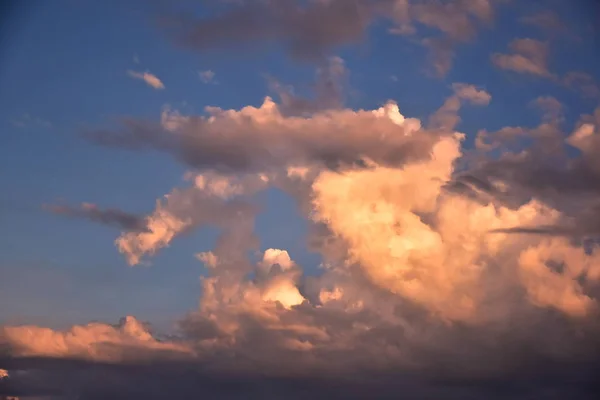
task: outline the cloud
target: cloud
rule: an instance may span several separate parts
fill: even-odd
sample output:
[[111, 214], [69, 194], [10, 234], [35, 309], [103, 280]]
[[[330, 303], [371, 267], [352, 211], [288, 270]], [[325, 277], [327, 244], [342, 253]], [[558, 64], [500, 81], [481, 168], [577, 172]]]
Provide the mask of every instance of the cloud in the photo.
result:
[[542, 113], [542, 117], [544, 121], [552, 122], [561, 120], [563, 115], [563, 104], [555, 98], [551, 96], [540, 96], [531, 102], [530, 104], [538, 108]]
[[441, 108], [436, 111], [430, 118], [429, 125], [437, 129], [453, 130], [460, 121], [458, 113], [464, 101], [472, 104], [481, 106], [489, 104], [491, 100], [491, 96], [484, 90], [468, 84], [460, 83], [456, 83], [452, 85], [455, 94], [446, 100]]
[[18, 118], [11, 120], [12, 125], [18, 128], [42, 128], [47, 129], [53, 126], [51, 122], [41, 118], [32, 116], [28, 113], [24, 113]]
[[217, 12], [211, 10], [200, 18], [176, 15], [163, 19], [163, 24], [170, 37], [178, 44], [190, 49], [203, 50], [227, 47], [243, 48], [247, 43], [262, 46], [273, 43], [282, 44], [292, 57], [303, 61], [320, 62], [342, 47], [365, 41], [369, 27], [382, 20], [391, 24], [390, 34], [410, 35], [418, 34], [419, 30], [439, 32], [439, 36], [426, 37], [421, 43], [429, 48], [437, 75], [445, 75], [451, 66], [454, 46], [472, 39], [479, 28], [491, 24], [496, 4], [501, 4], [502, 0], [454, 1], [401, 0], [333, 0], [301, 2], [296, 0], [266, 1], [252, 1], [230, 2]]
[[[491, 228], [500, 233], [503, 228], [518, 225], [548, 226], [558, 223], [561, 213], [542, 203], [533, 200], [515, 208], [478, 202], [473, 199], [446, 195], [443, 187], [453, 180], [454, 162], [461, 157], [460, 144], [463, 135], [453, 132], [458, 120], [457, 114], [463, 102], [486, 106], [492, 98], [488, 93], [472, 85], [453, 84], [454, 93], [430, 119], [431, 130], [423, 129], [419, 121], [404, 118], [392, 104], [378, 110], [353, 112], [342, 110], [315, 113], [305, 117], [284, 117], [270, 99], [260, 108], [249, 107], [241, 110], [218, 110], [206, 118], [189, 117], [173, 114], [162, 117], [167, 137], [190, 125], [196, 129], [186, 135], [194, 138], [223, 136], [204, 132], [199, 127], [207, 126], [215, 132], [225, 132], [224, 126], [232, 137], [229, 148], [246, 136], [266, 150], [271, 142], [276, 146], [266, 154], [281, 153], [285, 158], [273, 158], [262, 164], [246, 164], [241, 168], [222, 168], [223, 156], [216, 163], [209, 163], [204, 152], [207, 145], [181, 147], [198, 151], [203, 163], [174, 154], [192, 167], [217, 171], [214, 175], [197, 174], [192, 188], [172, 193], [148, 220], [156, 222], [156, 228], [142, 234], [126, 233], [117, 240], [119, 248], [133, 265], [142, 257], [168, 245], [179, 233], [220, 218], [219, 207], [227, 207], [233, 199], [250, 195], [273, 185], [286, 190], [297, 177], [311, 185], [298, 192], [293, 192], [301, 204], [311, 203], [312, 222], [325, 225], [331, 233], [344, 242], [346, 262], [356, 264], [370, 283], [383, 290], [408, 299], [444, 319], [472, 321], [481, 318], [480, 304], [485, 303], [486, 293], [481, 292], [480, 282], [490, 273], [485, 266], [507, 249], [503, 258], [512, 260], [511, 269], [521, 270], [520, 255], [527, 247], [516, 250], [509, 236], [497, 235], [493, 242], [486, 234]], [[204, 280], [204, 292], [213, 306], [241, 301], [245, 310], [261, 298], [258, 283], [244, 283], [242, 278], [252, 270], [243, 257], [243, 249], [251, 250], [255, 245], [252, 233], [253, 213], [242, 220], [238, 214], [235, 235], [231, 224], [219, 225], [227, 231], [223, 244], [235, 239], [236, 246], [226, 245], [227, 251], [203, 253], [199, 256], [217, 275]], [[543, 111], [544, 121], [538, 128], [521, 133], [532, 135], [549, 145], [557, 136], [555, 130], [562, 106], [554, 98], [542, 97], [533, 103]], [[428, 137], [427, 156], [400, 158], [391, 162], [383, 155], [369, 149], [392, 148], [391, 144], [373, 139], [385, 137], [403, 137], [402, 146], [422, 140], [420, 136]], [[349, 153], [363, 160], [360, 164], [349, 162], [339, 164], [333, 169], [322, 159], [312, 154], [323, 150], [322, 137], [328, 137], [327, 145], [337, 142], [349, 145], [354, 139], [358, 144]], [[294, 290], [297, 278], [278, 280], [270, 299], [280, 296], [285, 309], [298, 304], [304, 296]], [[596, 302], [580, 299], [568, 303], [545, 299], [538, 304], [578, 315], [591, 312]], [[562, 285], [575, 293], [580, 290], [569, 276], [561, 278]], [[232, 269], [241, 271], [231, 283], [232, 275], [221, 276], [218, 270]], [[469, 215], [474, 220], [456, 225], [456, 215]], [[304, 149], [288, 138], [300, 137], [296, 129], [302, 132]], [[569, 141], [576, 145], [588, 135], [576, 134]], [[305, 167], [301, 175], [290, 174], [291, 168]], [[243, 147], [247, 158], [254, 152], [250, 144]], [[334, 146], [336, 158], [341, 159], [345, 151]], [[369, 130], [360, 128], [362, 119], [368, 122]], [[521, 284], [528, 288], [532, 283], [524, 278]], [[276, 140], [259, 139], [266, 133]], [[332, 298], [323, 291], [319, 299]], [[336, 125], [344, 128], [337, 136]], [[152, 134], [140, 137], [154, 140]], [[570, 308], [578, 300], [582, 305]], [[426, 223], [421, 215], [429, 215]], [[452, 237], [461, 237], [458, 243]]]
[[34, 326], [11, 326], [3, 327], [0, 331], [0, 344], [10, 344], [12, 356], [25, 357], [31, 356], [42, 357], [71, 358], [98, 361], [115, 362], [122, 362], [128, 359], [140, 360], [139, 356], [146, 357], [182, 357], [189, 356], [189, 349], [172, 343], [167, 343], [156, 340], [142, 323], [133, 317], [129, 316], [123, 318], [116, 326], [100, 323], [91, 323], [84, 326], [75, 326], [66, 332], [60, 332], [45, 328]]
[[545, 235], [552, 236], [560, 236], [580, 240], [587, 238], [600, 237], [600, 208], [597, 204], [590, 207], [586, 208], [572, 216], [565, 216], [554, 225], [524, 226], [498, 229], [491, 232], [523, 234]]
[[539, 12], [521, 17], [520, 22], [524, 24], [531, 25], [536, 27], [547, 31], [560, 33], [561, 32], [565, 32], [567, 28], [559, 16], [555, 11], [549, 10], [544, 10]]
[[530, 102], [529, 106], [536, 109], [541, 113], [542, 119], [541, 123], [535, 128], [527, 128], [519, 126], [510, 126], [504, 127], [495, 132], [489, 132], [485, 130], [478, 131], [475, 141], [475, 145], [479, 150], [488, 151], [497, 149], [504, 145], [505, 149], [518, 147], [528, 140], [533, 138], [539, 141], [539, 148], [548, 153], [559, 150], [564, 144], [564, 140], [560, 125], [563, 121], [563, 114], [564, 108], [562, 104], [552, 96], [541, 96]]
[[204, 70], [198, 72], [201, 81], [206, 84], [211, 83], [217, 83], [214, 79], [216, 74], [211, 70]]
[[471, 41], [481, 26], [490, 26], [493, 20], [494, 12], [494, 6], [497, 1], [491, 0], [467, 1], [459, 0], [450, 2], [434, 1], [400, 1], [395, 4], [401, 4], [398, 22], [400, 28], [394, 28], [391, 32], [407, 33], [411, 34], [416, 32], [411, 25], [411, 19], [427, 28], [439, 31], [441, 35], [425, 38], [420, 42], [430, 50], [430, 58], [437, 76], [445, 76], [452, 66], [454, 55], [454, 48], [459, 44]]
[[[435, 376], [435, 372], [424, 372], [419, 375], [407, 372], [401, 376], [379, 375], [320, 377], [316, 376], [304, 377], [264, 375], [257, 373], [237, 374], [192, 368], [189, 364], [163, 363], [161, 369], [156, 365], [133, 365], [125, 367], [107, 364], [54, 360], [26, 359], [12, 364], [21, 368], [36, 369], [36, 373], [18, 374], [13, 379], [13, 384], [23, 395], [44, 394], [60, 399], [74, 397], [84, 400], [106, 398], [119, 399], [148, 399], [193, 398], [198, 392], [210, 398], [245, 399], [301, 399], [305, 397], [335, 399], [360, 399], [376, 397], [380, 399], [395, 399], [399, 393], [412, 398], [427, 399], [471, 399], [484, 398], [499, 399], [509, 397], [514, 399], [549, 398], [560, 396], [578, 399], [593, 399], [597, 388], [577, 365], [560, 373], [558, 366], [538, 360], [526, 360], [530, 366], [493, 380], [484, 376], [470, 380], [459, 376], [449, 379], [441, 379]], [[536, 369], [544, 371], [533, 379], [530, 372]]]
[[[164, 197], [164, 201], [157, 201], [157, 206], [154, 212], [146, 217], [145, 231], [141, 232], [132, 231], [124, 233], [115, 241], [119, 251], [125, 255], [129, 264], [134, 265], [140, 263], [142, 257], [147, 254], [154, 254], [157, 250], [166, 247], [176, 237], [202, 225], [214, 226], [222, 228], [235, 223], [241, 226], [244, 220], [252, 217], [257, 212], [257, 208], [249, 202], [230, 198], [243, 193], [254, 185], [260, 188], [264, 183], [258, 176], [242, 180], [234, 179], [209, 173], [190, 177], [193, 181], [193, 186], [183, 190], [176, 189]], [[250, 222], [249, 229], [253, 226]]]
[[584, 72], [578, 71], [569, 71], [562, 79], [562, 83], [567, 87], [573, 90], [580, 92], [584, 97], [591, 98], [596, 98], [600, 97], [600, 88], [594, 78], [590, 75]]
[[366, 2], [368, 8], [360, 8], [357, 2], [335, 0], [329, 1], [314, 1], [303, 6], [292, 0], [258, 1], [243, 2], [239, 5], [232, 5], [225, 12], [211, 18], [176, 18], [176, 29], [169, 30], [175, 41], [186, 47], [199, 50], [223, 46], [240, 46], [250, 41], [265, 42], [283, 42], [289, 48], [292, 55], [300, 59], [314, 60], [327, 55], [331, 49], [341, 44], [354, 43], [360, 39], [370, 19], [370, 2]]
[[165, 87], [162, 81], [158, 77], [154, 75], [149, 72], [137, 72], [131, 70], [127, 72], [129, 76], [135, 79], [143, 80], [146, 84], [158, 90], [164, 89]]
[[[171, 153], [191, 167], [198, 168], [210, 167], [222, 171], [261, 171], [279, 167], [313, 162], [335, 168], [342, 165], [360, 163], [368, 159], [379, 163], [400, 165], [408, 160], [427, 157], [437, 134], [429, 133], [416, 136], [412, 133], [420, 129], [419, 121], [405, 118], [400, 114], [396, 105], [391, 102], [378, 109], [353, 111], [344, 109], [319, 112], [310, 117], [300, 116], [286, 116], [272, 99], [267, 97], [260, 107], [247, 106], [239, 110], [225, 110], [213, 107], [206, 108], [207, 116], [182, 117], [176, 114], [164, 113], [162, 124], [125, 119], [123, 132], [98, 131], [87, 134], [94, 141], [105, 146], [135, 148], [151, 148]], [[380, 133], [375, 139], [371, 134], [375, 131]]]
[[[568, 398], [593, 398], [599, 346], [600, 249], [595, 243], [600, 170], [597, 160], [600, 111], [582, 117], [569, 134], [564, 134], [563, 105], [551, 96], [534, 99], [528, 111], [541, 113], [537, 127], [508, 126], [493, 132], [479, 131], [475, 150], [464, 146], [466, 135], [456, 131], [464, 105], [486, 106], [493, 95], [474, 85], [456, 82], [441, 106], [425, 121], [404, 116], [394, 101], [372, 110], [355, 110], [336, 105], [322, 110], [288, 106], [268, 98], [261, 105], [225, 110], [208, 107], [206, 115], [185, 115], [165, 108], [158, 121], [127, 120], [122, 132], [96, 132], [91, 136], [101, 144], [166, 152], [189, 168], [184, 186], [170, 191], [144, 219], [146, 230], [121, 232], [115, 245], [131, 265], [141, 264], [184, 234], [209, 224], [220, 231], [214, 248], [199, 249], [195, 256], [205, 267], [198, 308], [184, 317], [171, 337], [158, 337], [137, 320], [129, 317], [116, 326], [97, 323], [60, 331], [39, 327], [3, 327], [0, 336], [1, 365], [21, 387], [57, 388], [91, 398], [98, 393], [143, 398], [190, 397], [190, 393], [245, 398], [290, 395], [335, 398], [397, 398], [399, 393], [417, 398], [544, 398], [549, 390]], [[290, 195], [309, 224], [308, 244], [323, 257], [319, 274], [309, 276], [288, 251], [260, 243], [253, 228], [260, 210], [255, 195], [273, 187]], [[339, 60], [331, 60], [324, 77], [346, 74]], [[11, 373], [12, 369], [37, 369], [28, 376]], [[239, 385], [215, 385], [235, 379]]]
[[70, 217], [86, 219], [99, 223], [119, 228], [128, 231], [142, 231], [146, 230], [146, 223], [143, 217], [134, 214], [128, 213], [118, 209], [100, 209], [97, 205], [89, 203], [83, 203], [78, 207], [74, 207], [66, 205], [44, 205], [44, 209], [53, 213]]
[[348, 82], [350, 73], [346, 67], [344, 60], [339, 57], [331, 57], [326, 60], [317, 68], [315, 82], [310, 86], [314, 94], [313, 98], [307, 98], [295, 94], [293, 86], [284, 85], [272, 78], [270, 80], [270, 87], [277, 94], [280, 99], [280, 104], [279, 108], [282, 114], [289, 116], [296, 116], [309, 115], [317, 111], [322, 111], [342, 108], [348, 89]]
[[535, 75], [548, 78], [553, 77], [548, 68], [548, 44], [534, 39], [525, 38], [523, 39], [515, 39], [509, 44], [509, 48], [512, 52], [511, 54], [495, 53], [491, 56], [492, 63], [499, 68], [519, 73]]

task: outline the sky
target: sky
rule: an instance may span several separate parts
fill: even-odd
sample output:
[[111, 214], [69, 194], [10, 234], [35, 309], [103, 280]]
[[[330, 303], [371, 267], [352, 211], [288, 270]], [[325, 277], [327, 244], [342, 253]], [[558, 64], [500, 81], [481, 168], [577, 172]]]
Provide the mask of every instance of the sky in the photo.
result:
[[32, 398], [257, 398], [397, 398], [400, 392], [411, 398], [591, 398], [595, 389], [592, 371], [599, 366], [600, 231], [600, 7], [592, 0], [130, 0], [126, 1], [58, 0], [5, 3], [0, 33], [0, 394]]

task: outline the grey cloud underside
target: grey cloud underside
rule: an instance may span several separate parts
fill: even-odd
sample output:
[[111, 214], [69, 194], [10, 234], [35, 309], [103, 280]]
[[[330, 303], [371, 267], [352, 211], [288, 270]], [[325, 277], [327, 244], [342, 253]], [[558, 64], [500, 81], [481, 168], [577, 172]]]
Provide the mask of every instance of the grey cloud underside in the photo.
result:
[[500, 179], [518, 187], [524, 196], [547, 198], [553, 195], [559, 196], [592, 196], [600, 193], [600, 175], [579, 159], [575, 159], [571, 165], [564, 168], [559, 166], [541, 165], [531, 160], [491, 160], [458, 178], [459, 180], [476, 178], [487, 187], [491, 186], [490, 181], [494, 179]]
[[185, 48], [196, 50], [220, 49], [230, 47], [244, 49], [250, 44], [261, 46], [273, 43], [281, 44], [295, 59], [314, 62], [322, 59], [340, 47], [365, 42], [369, 28], [380, 21], [389, 26], [392, 34], [411, 35], [416, 32], [415, 24], [437, 32], [433, 36], [430, 32], [420, 43], [430, 50], [434, 70], [437, 75], [444, 75], [450, 69], [454, 55], [454, 46], [472, 39], [479, 28], [490, 24], [493, 19], [495, 5], [507, 2], [503, 0], [436, 2], [424, 0], [330, 0], [326, 1], [278, 0], [245, 0], [222, 3], [201, 17], [196, 18], [190, 13], [183, 12], [168, 18], [161, 18], [165, 30], [175, 43]]
[[530, 227], [526, 226], [516, 227], [495, 230], [491, 232], [508, 233], [535, 234], [553, 236], [562, 236], [576, 238], [583, 238], [587, 237], [600, 238], [600, 207], [596, 204], [595, 206], [578, 210], [572, 218], [561, 224], [537, 226]]
[[[550, 312], [538, 314], [526, 325], [515, 319], [504, 330], [498, 327], [476, 328], [459, 325], [435, 327], [437, 345], [433, 347], [409, 346], [423, 365], [414, 369], [394, 362], [381, 351], [379, 367], [374, 362], [373, 353], [365, 354], [378, 346], [396, 350], [408, 349], [404, 333], [396, 327], [382, 325], [358, 340], [356, 348], [321, 355], [325, 361], [333, 359], [339, 366], [352, 366], [325, 371], [316, 369], [296, 373], [290, 372], [289, 367], [307, 361], [301, 353], [277, 353], [265, 343], [274, 337], [249, 320], [245, 325], [246, 336], [237, 349], [207, 355], [203, 361], [156, 358], [134, 363], [108, 364], [65, 359], [0, 357], [0, 367], [28, 372], [12, 373], [11, 378], [0, 382], [0, 395], [46, 395], [77, 394], [79, 399], [192, 399], [201, 396], [209, 398], [254, 399], [305, 398], [328, 399], [395, 399], [399, 398], [434, 399], [558, 399], [562, 398], [593, 399], [600, 387], [595, 378], [599, 367], [597, 327], [575, 322]], [[256, 371], [253, 366], [262, 362], [261, 357], [288, 361], [277, 369]], [[337, 325], [349, 323], [348, 316], [338, 315]], [[331, 325], [337, 318], [333, 316], [325, 316]], [[544, 338], [539, 338], [539, 329], [548, 333]], [[362, 360], [370, 362], [362, 365], [355, 362]]]
[[145, 218], [142, 216], [126, 212], [122, 210], [113, 208], [101, 209], [95, 206], [84, 207], [86, 206], [75, 207], [66, 205], [50, 205], [43, 207], [50, 212], [74, 218], [86, 219], [98, 223], [114, 227], [128, 231], [137, 231], [142, 232], [147, 230]]
[[[345, 345], [342, 349], [319, 345], [320, 338], [311, 340], [316, 346], [310, 353], [281, 347], [284, 339], [295, 338], [301, 340], [306, 333], [268, 328], [252, 314], [241, 314], [237, 320], [241, 323], [232, 347], [201, 349], [196, 359], [164, 351], [148, 351], [132, 348], [130, 360], [114, 364], [67, 359], [12, 357], [14, 348], [0, 349], [0, 369], [29, 371], [25, 373], [11, 373], [11, 380], [0, 383], [0, 393], [13, 395], [70, 393], [79, 395], [78, 399], [194, 399], [200, 396], [208, 398], [255, 399], [305, 398], [326, 399], [497, 399], [593, 399], [600, 387], [596, 379], [600, 356], [600, 327], [598, 318], [574, 319], [552, 309], [540, 309], [522, 300], [522, 293], [507, 289], [499, 295], [511, 310], [508, 318], [496, 324], [478, 325], [444, 322], [384, 291], [369, 291], [381, 299], [382, 308], [390, 306], [391, 314], [409, 323], [402, 326], [382, 317], [378, 311], [366, 310], [350, 313], [343, 309], [313, 307], [306, 303], [280, 314], [283, 322], [307, 323], [326, 332], [333, 342]], [[187, 341], [192, 344], [220, 336], [218, 328], [204, 314], [190, 314], [183, 322], [180, 334], [170, 341]], [[355, 330], [356, 325], [370, 326], [368, 330]]]
[[[153, 124], [129, 119], [123, 122], [124, 127], [121, 132], [107, 131], [87, 132], [86, 137], [97, 144], [109, 147], [133, 150], [145, 150], [149, 149], [167, 152], [188, 166], [202, 170], [213, 170], [223, 172], [241, 172], [264, 171], [307, 162], [317, 162], [333, 170], [346, 166], [364, 166], [366, 158], [383, 165], [398, 166], [429, 157], [432, 147], [439, 138], [439, 132], [423, 132], [416, 137], [409, 137], [401, 135], [383, 140], [367, 135], [357, 140], [328, 139], [326, 129], [321, 134], [322, 140], [317, 141], [297, 135], [290, 137], [281, 135], [276, 137], [262, 135], [259, 128], [250, 128], [242, 135], [229, 135], [230, 131], [224, 130], [215, 135], [208, 131], [209, 125], [204, 119], [198, 118], [189, 124], [187, 130], [173, 134], [162, 129], [159, 124]], [[231, 133], [239, 128], [231, 126]]]
[[[496, 200], [513, 207], [524, 203], [532, 198], [538, 199], [564, 212], [564, 222], [556, 225], [507, 227], [493, 232], [533, 234], [579, 238], [590, 236], [596, 237], [600, 236], [600, 175], [581, 159], [571, 160], [567, 166], [542, 165], [529, 158], [517, 160], [489, 160], [482, 165], [458, 176], [448, 185], [448, 190], [458, 192], [483, 201]], [[499, 179], [510, 187], [509, 191], [503, 192], [494, 187], [491, 182]]]
[[185, 47], [200, 50], [226, 46], [239, 47], [251, 41], [266, 42], [283, 42], [289, 47], [292, 55], [298, 59], [313, 60], [320, 59], [329, 54], [331, 49], [340, 45], [355, 43], [361, 39], [365, 30], [373, 16], [373, 7], [383, 3], [391, 3], [387, 0], [334, 0], [326, 2], [312, 2], [305, 6], [300, 6], [300, 2], [293, 0], [259, 0], [241, 2], [234, 6], [215, 16], [202, 19], [195, 19], [187, 17], [174, 17], [168, 25], [168, 31], [175, 41]]

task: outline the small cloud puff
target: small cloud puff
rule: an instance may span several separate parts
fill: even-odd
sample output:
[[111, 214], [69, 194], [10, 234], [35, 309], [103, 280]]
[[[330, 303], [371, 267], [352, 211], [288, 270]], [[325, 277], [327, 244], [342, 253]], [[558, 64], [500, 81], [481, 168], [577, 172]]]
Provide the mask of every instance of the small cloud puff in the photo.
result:
[[211, 70], [204, 70], [198, 72], [201, 81], [206, 84], [212, 83], [213, 84], [217, 83], [215, 79], [216, 73]]
[[137, 72], [131, 70], [127, 72], [129, 76], [135, 79], [143, 80], [146, 84], [158, 90], [164, 89], [165, 85], [163, 83], [158, 77], [153, 74], [149, 72]]

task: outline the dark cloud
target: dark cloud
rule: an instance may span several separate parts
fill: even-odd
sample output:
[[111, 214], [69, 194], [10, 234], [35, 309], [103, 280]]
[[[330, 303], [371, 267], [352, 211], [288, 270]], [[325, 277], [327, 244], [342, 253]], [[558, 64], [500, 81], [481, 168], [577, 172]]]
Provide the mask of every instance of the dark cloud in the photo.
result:
[[522, 226], [494, 230], [491, 232], [508, 233], [535, 234], [554, 236], [563, 236], [575, 238], [595, 237], [600, 239], [600, 206], [596, 205], [586, 209], [576, 211], [573, 217], [568, 218], [563, 224], [548, 225], [540, 226]]
[[344, 60], [338, 57], [331, 57], [317, 69], [315, 82], [310, 86], [314, 94], [313, 98], [305, 97], [295, 94], [295, 88], [289, 85], [283, 85], [275, 79], [270, 78], [270, 87], [277, 94], [280, 99], [281, 105], [281, 112], [286, 115], [308, 116], [318, 111], [333, 110], [342, 108], [346, 97], [349, 85], [348, 84], [349, 72], [346, 67]]
[[[417, 135], [402, 135], [397, 132], [404, 130], [388, 118], [379, 118], [370, 111], [353, 112], [349, 110], [325, 111], [310, 118], [294, 118], [271, 114], [272, 103], [265, 103], [260, 109], [233, 111], [241, 118], [232, 118], [232, 111], [214, 110], [210, 117], [194, 116], [175, 122], [177, 132], [172, 133], [159, 124], [128, 119], [123, 121], [123, 128], [121, 132], [105, 131], [90, 132], [85, 135], [95, 143], [106, 146], [133, 149], [153, 149], [170, 153], [185, 164], [198, 169], [211, 169], [227, 172], [238, 172], [265, 171], [290, 165], [314, 162], [327, 165], [335, 169], [341, 165], [352, 165], [364, 157], [385, 165], [401, 165], [406, 162], [430, 157], [431, 148], [439, 136], [439, 132], [422, 131]], [[372, 138], [371, 131], [381, 132], [380, 138]]]
[[307, 60], [315, 60], [329, 55], [332, 49], [342, 45], [355, 43], [361, 40], [367, 27], [373, 17], [373, 6], [387, 1], [379, 0], [342, 0], [302, 2], [295, 0], [256, 0], [254, 1], [231, 2], [231, 6], [213, 16], [201, 18], [177, 17], [171, 20], [168, 29], [175, 42], [192, 49], [200, 50], [223, 47], [241, 47], [250, 42], [271, 42], [284, 43], [294, 57]]
[[584, 97], [591, 98], [596, 98], [600, 97], [600, 87], [594, 78], [590, 74], [580, 71], [571, 71], [566, 73], [562, 80], [563, 84], [567, 87], [577, 91], [581, 92]]
[[88, 203], [84, 203], [78, 207], [64, 205], [44, 205], [44, 209], [55, 214], [76, 218], [86, 219], [98, 223], [119, 228], [128, 231], [137, 231], [141, 232], [147, 230], [146, 225], [145, 218], [141, 216], [123, 211], [119, 209], [110, 208], [106, 209], [102, 209], [93, 204]]
[[213, 7], [204, 8], [203, 17], [192, 17], [190, 13], [184, 11], [167, 18], [161, 17], [163, 27], [174, 42], [186, 48], [200, 50], [230, 48], [243, 49], [246, 45], [265, 46], [275, 43], [281, 45], [296, 59], [313, 62], [322, 60], [340, 47], [365, 41], [370, 27], [381, 21], [391, 26], [389, 33], [408, 36], [419, 33], [417, 27], [429, 32], [421, 43], [429, 49], [434, 71], [437, 75], [444, 76], [451, 67], [454, 56], [454, 49], [457, 45], [472, 40], [479, 29], [492, 23], [494, 15], [494, 8], [506, 0], [480, 0], [475, 2], [467, 0], [439, 1], [413, 0], [243, 0], [226, 2], [212, 2]]
[[[600, 140], [596, 128], [600, 119], [600, 108], [591, 115], [583, 115], [570, 135], [563, 133], [562, 104], [550, 97], [541, 97], [530, 103], [542, 109], [542, 123], [535, 128], [505, 127], [495, 132], [479, 131], [476, 142], [478, 155], [469, 167], [457, 172], [454, 178], [447, 186], [450, 191], [467, 195], [484, 201], [497, 201], [502, 204], [514, 208], [534, 199], [561, 212], [560, 222], [536, 226], [509, 226], [491, 231], [498, 233], [513, 233], [568, 237], [573, 239], [596, 238], [600, 236], [600, 208], [598, 200], [600, 193], [600, 167], [597, 156], [600, 146]], [[493, 156], [491, 151], [498, 152], [499, 156]]]
[[521, 17], [519, 21], [525, 24], [531, 25], [544, 30], [551, 31], [559, 33], [563, 33], [567, 30], [567, 26], [563, 22], [560, 17], [555, 11], [551, 10], [544, 10], [539, 12]]
[[[562, 399], [593, 399], [599, 389], [596, 374], [600, 364], [597, 326], [571, 320], [550, 312], [540, 312], [533, 314], [521, 314], [520, 318], [503, 327], [475, 327], [461, 324], [447, 325], [430, 323], [426, 334], [436, 333], [421, 344], [408, 342], [401, 328], [383, 323], [356, 338], [354, 347], [339, 351], [316, 352], [316, 357], [336, 368], [324, 369], [317, 364], [315, 369], [299, 372], [293, 367], [312, 362], [303, 353], [277, 350], [276, 332], [265, 330], [251, 318], [245, 321], [238, 346], [223, 352], [207, 353], [199, 360], [154, 359], [116, 364], [67, 359], [0, 356], [0, 367], [8, 369], [11, 377], [0, 382], [0, 395], [30, 396], [34, 395], [72, 396], [82, 399], [190, 399], [194, 398], [253, 399], [305, 398], [328, 399], [395, 399], [399, 396], [418, 399]], [[355, 324], [376, 321], [367, 315], [350, 315], [312, 308], [296, 311], [341, 333]], [[426, 319], [419, 315], [415, 325], [427, 326]], [[264, 369], [265, 359], [275, 364], [276, 368]], [[398, 350], [407, 353], [394, 360]], [[401, 359], [412, 358], [408, 364]], [[540, 339], [539, 331], [546, 332]]]

